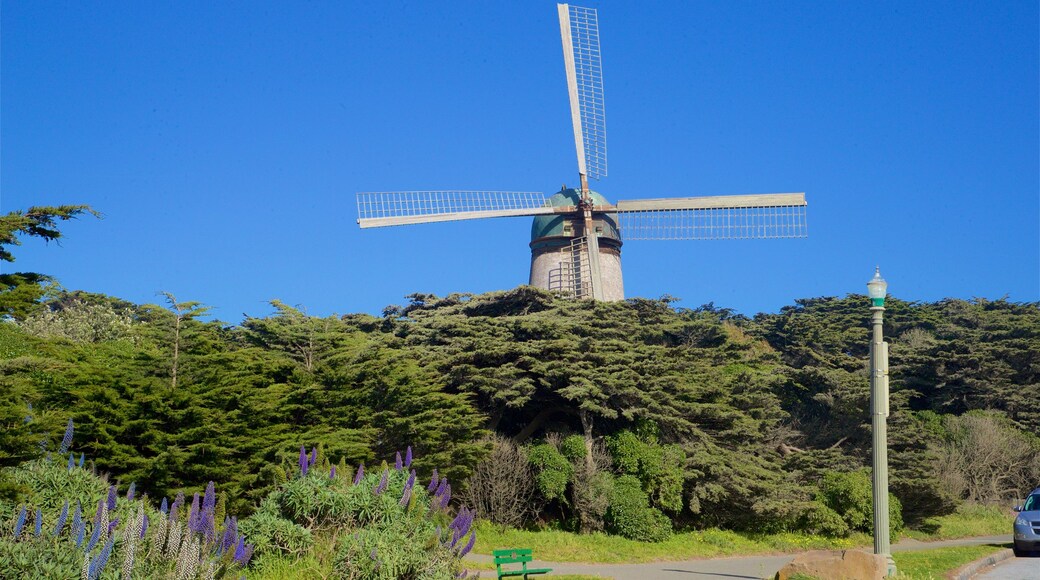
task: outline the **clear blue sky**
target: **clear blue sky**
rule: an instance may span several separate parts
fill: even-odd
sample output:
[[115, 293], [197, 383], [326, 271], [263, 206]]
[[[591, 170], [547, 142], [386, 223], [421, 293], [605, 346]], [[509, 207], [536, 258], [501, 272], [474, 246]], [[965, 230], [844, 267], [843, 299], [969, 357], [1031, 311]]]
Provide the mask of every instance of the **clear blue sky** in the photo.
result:
[[[268, 313], [271, 298], [304, 306], [312, 314], [376, 312], [413, 292], [484, 292], [527, 283], [529, 218], [358, 230], [354, 192], [426, 189], [478, 189], [551, 192], [577, 179], [555, 2], [197, 2], [2, 2], [2, 210], [63, 203], [89, 203], [105, 215], [69, 223], [61, 246], [28, 240], [5, 271], [40, 271], [54, 275], [66, 286], [152, 303], [160, 290], [210, 305], [223, 321]], [[797, 298], [862, 293], [877, 263], [898, 298], [930, 301], [948, 297], [1040, 301], [1040, 134], [1037, 2], [590, 2], [598, 10], [603, 50], [610, 176], [592, 186], [610, 199], [805, 191], [809, 205], [809, 239], [751, 241], [632, 241], [622, 249], [626, 291], [629, 297], [680, 296], [690, 308], [710, 301], [748, 314], [777, 310]]]

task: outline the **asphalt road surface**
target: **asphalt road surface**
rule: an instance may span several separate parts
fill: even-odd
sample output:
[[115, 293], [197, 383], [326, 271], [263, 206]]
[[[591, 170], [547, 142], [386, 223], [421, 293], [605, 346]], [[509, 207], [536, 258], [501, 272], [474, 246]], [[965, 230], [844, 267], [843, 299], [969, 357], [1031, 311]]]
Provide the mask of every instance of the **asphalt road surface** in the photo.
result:
[[999, 563], [993, 567], [985, 570], [973, 578], [977, 580], [1040, 580], [1040, 555], [1035, 555], [1031, 557], [1014, 557]]

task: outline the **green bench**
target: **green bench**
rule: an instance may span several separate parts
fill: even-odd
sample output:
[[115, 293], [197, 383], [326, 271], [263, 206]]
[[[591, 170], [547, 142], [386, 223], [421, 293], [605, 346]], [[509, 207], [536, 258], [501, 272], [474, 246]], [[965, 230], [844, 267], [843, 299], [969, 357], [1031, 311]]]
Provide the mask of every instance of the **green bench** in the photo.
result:
[[[553, 570], [549, 568], [535, 569], [527, 569], [527, 563], [533, 560], [533, 549], [506, 549], [504, 550], [494, 550], [493, 554], [499, 580], [506, 577], [521, 576], [527, 580], [529, 575], [534, 575], [545, 574]], [[505, 565], [516, 564], [521, 564], [521, 568], [503, 570], [501, 566]]]

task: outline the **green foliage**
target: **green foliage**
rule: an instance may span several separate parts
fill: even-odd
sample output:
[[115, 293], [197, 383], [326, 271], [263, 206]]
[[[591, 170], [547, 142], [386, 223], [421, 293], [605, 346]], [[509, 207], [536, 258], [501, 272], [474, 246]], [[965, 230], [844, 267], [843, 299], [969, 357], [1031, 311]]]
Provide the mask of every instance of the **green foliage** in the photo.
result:
[[573, 463], [585, 460], [587, 454], [586, 443], [584, 437], [577, 435], [571, 435], [561, 439], [559, 450], [562, 455], [569, 461]]
[[[4, 470], [11, 480], [28, 491], [26, 500], [32, 505], [49, 513], [58, 511], [65, 501], [80, 502], [86, 509], [97, 504], [107, 493], [108, 483], [85, 469], [75, 468], [71, 470], [67, 469], [66, 457], [52, 461], [39, 459]], [[10, 512], [0, 508], [0, 515], [9, 516]]]
[[[213, 535], [186, 529], [186, 506], [177, 519], [171, 522], [166, 515], [148, 504], [145, 498], [110, 497], [103, 501], [108, 482], [86, 470], [44, 458], [6, 469], [12, 478], [27, 486], [26, 503], [16, 506], [0, 503], [0, 578], [71, 578], [86, 575], [85, 569], [97, 567], [97, 578], [110, 579], [126, 577], [157, 578], [221, 578], [238, 575], [248, 555], [240, 562], [234, 561], [237, 536], [227, 538], [233, 549], [221, 551], [217, 545], [228, 530], [216, 526], [203, 509], [199, 522], [209, 522]], [[144, 530], [146, 516], [154, 524]], [[80, 507], [83, 511], [79, 520], [75, 514]]]
[[[574, 466], [557, 448], [549, 443], [543, 443], [532, 446], [527, 452], [528, 459], [535, 468], [535, 477], [538, 489], [542, 496], [548, 500], [565, 500], [566, 489], [574, 474]], [[584, 452], [584, 442], [581, 448]]]
[[607, 438], [607, 445], [616, 466], [622, 473], [636, 476], [655, 507], [678, 513], [683, 507], [683, 487], [686, 458], [682, 448], [677, 445], [660, 445], [652, 434], [647, 434], [643, 440], [633, 432], [626, 429]]
[[[873, 530], [873, 504], [872, 487], [869, 470], [863, 469], [850, 472], [830, 472], [825, 474], [820, 486], [820, 491], [817, 499], [825, 506], [840, 516], [851, 531], [869, 532]], [[889, 509], [890, 531], [893, 535], [903, 528], [902, 507], [898, 499], [890, 492], [889, 497]]]
[[281, 558], [303, 558], [319, 540], [334, 542], [333, 576], [344, 579], [381, 578], [447, 579], [455, 577], [459, 570], [459, 553], [469, 537], [465, 532], [452, 543], [446, 515], [431, 507], [431, 498], [419, 482], [407, 488], [410, 473], [406, 470], [388, 469], [366, 473], [356, 485], [344, 476], [332, 478], [323, 470], [313, 469], [306, 475], [294, 477], [266, 498], [257, 512], [240, 523], [240, 530], [255, 543], [261, 569]]
[[107, 300], [90, 300], [80, 296], [71, 295], [59, 298], [47, 303], [44, 308], [24, 318], [19, 324], [28, 334], [43, 338], [62, 338], [77, 342], [100, 342], [114, 340], [129, 339], [133, 338], [134, 322], [132, 310], [127, 306], [120, 307]]
[[[388, 308], [384, 316], [313, 317], [276, 300], [273, 316], [249, 317], [238, 326], [200, 319], [198, 304], [171, 301], [173, 309], [78, 293], [61, 293], [18, 314], [19, 323], [0, 324], [0, 414], [0, 466], [23, 462], [43, 437], [53, 446], [68, 415], [76, 421], [81, 449], [96, 460], [97, 470], [157, 497], [215, 482], [227, 493], [226, 511], [246, 514], [283, 483], [300, 444], [324, 443], [328, 460], [355, 466], [412, 445], [418, 472], [426, 477], [437, 466], [458, 488], [489, 449], [481, 440], [491, 430], [525, 445], [554, 433], [581, 433], [561, 440], [554, 449], [533, 445], [536, 483], [549, 501], [540, 516], [556, 526], [592, 530], [610, 477], [576, 469], [590, 459], [585, 439], [608, 445], [615, 464], [602, 469], [636, 477], [649, 502], [681, 527], [756, 530], [767, 517], [780, 530], [810, 529], [839, 534], [842, 527], [812, 499], [823, 473], [853, 471], [869, 464], [868, 379], [865, 366], [868, 318], [864, 296], [802, 300], [778, 313], [745, 318], [723, 308], [676, 309], [669, 299], [602, 303], [562, 300], [538, 289], [526, 288], [481, 295], [413, 295], [406, 306]], [[1040, 378], [1040, 308], [1035, 305], [983, 300], [910, 303], [893, 298], [887, 303], [885, 332], [892, 345], [892, 412], [889, 423], [891, 489], [906, 508], [907, 523], [915, 526], [955, 509], [959, 501], [938, 467], [949, 419], [987, 410], [1012, 433], [1040, 432], [1035, 402]], [[313, 512], [300, 492], [298, 522], [320, 529], [339, 515]], [[28, 493], [8, 479], [0, 481], [0, 497]], [[31, 402], [38, 420], [29, 428], [22, 421]]]
[[307, 529], [284, 518], [272, 510], [262, 508], [255, 513], [239, 523], [239, 530], [255, 545], [255, 553], [261, 562], [265, 557], [282, 555], [294, 557], [299, 557], [306, 553], [313, 545], [312, 533]]
[[815, 501], [808, 504], [799, 516], [796, 528], [807, 533], [818, 534], [833, 537], [847, 537], [851, 531], [849, 526], [838, 512], [821, 502]]
[[10, 262], [15, 260], [13, 254], [4, 246], [21, 245], [18, 237], [22, 235], [41, 238], [47, 242], [61, 238], [62, 234], [57, 228], [57, 222], [73, 219], [80, 215], [88, 213], [100, 218], [99, 213], [86, 205], [64, 205], [62, 206], [37, 206], [31, 207], [27, 210], [17, 210], [0, 217], [0, 260]]
[[80, 577], [82, 565], [82, 554], [66, 545], [67, 541], [47, 536], [31, 541], [12, 541], [6, 537], [0, 537], [0, 578], [26, 578], [56, 580], [63, 580]]
[[[9, 247], [21, 245], [20, 236], [37, 237], [49, 242], [61, 238], [62, 234], [56, 222], [73, 219], [86, 212], [100, 218], [99, 213], [86, 205], [64, 205], [62, 206], [36, 206], [24, 211], [16, 210], [0, 217], [0, 261], [14, 262], [15, 258]], [[47, 292], [45, 285], [53, 283], [53, 279], [44, 274], [30, 272], [0, 273], [0, 316], [7, 315], [21, 321], [36, 309], [36, 304]]]
[[624, 537], [636, 540], [654, 542], [663, 541], [669, 538], [672, 532], [671, 522], [661, 511], [649, 505], [649, 499], [643, 489], [639, 479], [631, 475], [621, 475], [614, 481], [613, 492], [605, 518], [608, 530]]
[[355, 533], [341, 538], [333, 566], [337, 578], [356, 580], [368, 579], [379, 580], [415, 579], [432, 580], [449, 580], [456, 577], [458, 564], [450, 549], [442, 545], [438, 539], [435, 527], [429, 519], [399, 516], [379, 526], [365, 527]]

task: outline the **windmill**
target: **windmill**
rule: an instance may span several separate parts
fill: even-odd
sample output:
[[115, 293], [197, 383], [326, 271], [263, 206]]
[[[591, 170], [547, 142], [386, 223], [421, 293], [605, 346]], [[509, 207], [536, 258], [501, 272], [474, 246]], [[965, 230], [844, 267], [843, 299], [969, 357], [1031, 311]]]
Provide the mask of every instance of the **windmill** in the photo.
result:
[[500, 217], [534, 216], [532, 227], [530, 284], [573, 297], [612, 301], [624, 299], [620, 257], [622, 239], [692, 239], [789, 238], [806, 237], [804, 193], [738, 195], [630, 200], [610, 204], [603, 196], [589, 188], [588, 179], [607, 177], [607, 158], [603, 88], [597, 10], [558, 3], [559, 18], [579, 176], [579, 187], [562, 189], [550, 197], [534, 192], [469, 191], [424, 191], [357, 193], [359, 226], [365, 228]]

